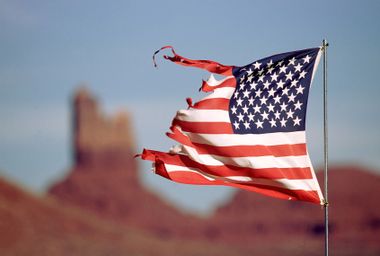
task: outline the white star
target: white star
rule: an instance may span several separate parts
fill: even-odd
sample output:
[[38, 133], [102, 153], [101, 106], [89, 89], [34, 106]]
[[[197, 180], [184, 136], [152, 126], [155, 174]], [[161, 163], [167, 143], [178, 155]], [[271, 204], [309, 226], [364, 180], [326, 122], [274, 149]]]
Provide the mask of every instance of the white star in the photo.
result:
[[261, 115], [263, 119], [264, 120], [268, 120], [268, 115], [269, 115], [265, 110]]
[[261, 99], [260, 97], [260, 100], [262, 105], [266, 105], [267, 99], [264, 95]]
[[252, 96], [251, 98], [249, 98], [248, 102], [250, 103], [247, 105], [252, 106], [253, 105], [254, 99]]
[[278, 83], [277, 81], [277, 85], [279, 88], [283, 88], [285, 84], [281, 79]]
[[262, 74], [262, 75], [259, 76], [258, 81], [260, 82], [264, 82], [264, 77], [266, 76]]
[[245, 129], [250, 129], [250, 123], [246, 121], [243, 123], [245, 127]]
[[267, 66], [268, 68], [272, 66], [273, 64], [272, 58], [267, 64]]
[[237, 114], [237, 111], [236, 113], [237, 109], [234, 105], [231, 109], [231, 110], [233, 114]]
[[277, 126], [276, 123], [275, 119], [272, 118], [269, 122], [270, 122], [271, 127], [276, 127]]
[[253, 81], [250, 85], [251, 89], [251, 90], [255, 90], [257, 85], [257, 83]]
[[239, 90], [243, 91], [241, 90], [244, 90], [246, 84], [245, 83], [241, 83], [239, 89]]
[[304, 59], [303, 57], [304, 63], [305, 64], [306, 63], [310, 63], [310, 57], [308, 54]]
[[303, 87], [300, 85], [297, 89], [296, 87], [297, 94], [303, 94], [303, 89], [304, 91], [305, 87]]
[[237, 98], [239, 94], [239, 92], [237, 90], [234, 94], [234, 98]]
[[274, 100], [275, 105], [276, 103], [280, 103], [280, 100], [281, 98], [278, 94], [277, 96], [273, 98]]
[[278, 62], [276, 66], [282, 66], [282, 65], [284, 61], [285, 60], [282, 60]]
[[260, 76], [263, 75], [264, 71], [264, 69], [260, 69], [258, 72], [259, 77]]
[[260, 108], [261, 108], [257, 103], [256, 106], [253, 108], [255, 113], [258, 113], [256, 112], [260, 113]]
[[297, 115], [295, 119], [293, 119], [294, 125], [293, 123], [294, 126], [299, 125], [300, 125], [300, 123], [302, 119], [299, 119]]
[[285, 66], [281, 66], [280, 69], [279, 74], [283, 73], [286, 74], [286, 71], [287, 67]]
[[301, 106], [304, 104], [299, 101], [296, 101], [298, 102], [294, 104], [295, 108], [295, 111], [297, 109], [301, 110]]
[[259, 128], [263, 128], [263, 122], [259, 120], [258, 119], [255, 123], [258, 129]]
[[303, 66], [299, 63], [294, 67], [296, 72], [300, 72], [302, 67]]
[[286, 127], [286, 125], [287, 119], [286, 121], [283, 117], [281, 121], [280, 119], [281, 127]]
[[243, 98], [248, 98], [250, 93], [252, 93], [246, 89], [243, 93]]
[[267, 74], [271, 74], [273, 72], [274, 68], [275, 67], [272, 67], [268, 68], [268, 69], [266, 73]]
[[278, 77], [278, 74], [276, 73], [272, 74], [271, 77], [272, 81], [277, 81]]
[[274, 95], [276, 91], [275, 92], [274, 88], [272, 88], [268, 91], [268, 95], [274, 97]]
[[237, 102], [237, 106], [242, 106], [243, 99], [239, 98], [238, 98], [236, 102]]
[[290, 72], [286, 74], [286, 80], [292, 80], [292, 77], [293, 75], [291, 71], [288, 71]]
[[260, 88], [259, 90], [255, 91], [256, 97], [261, 97], [261, 94], [262, 92]]
[[255, 69], [259, 69], [261, 65], [262, 64], [256, 61], [253, 65]]
[[286, 111], [287, 105], [287, 103], [286, 105], [284, 101], [280, 106], [281, 107], [281, 111]]
[[269, 89], [269, 87], [271, 83], [269, 81], [265, 81], [267, 82], [263, 83], [264, 87], [264, 89]]
[[249, 113], [248, 117], [249, 121], [254, 121], [254, 115], [251, 113]]
[[239, 122], [242, 122], [244, 117], [244, 114], [243, 116], [240, 112], [238, 116], [237, 114], [237, 118], [239, 119]]
[[276, 119], [280, 119], [280, 115], [281, 113], [277, 110], [274, 114], [274, 115]]
[[291, 87], [295, 87], [299, 81], [300, 80], [296, 79], [292, 81], [291, 82]]
[[274, 108], [275, 106], [271, 104], [270, 104], [266, 107], [268, 107], [268, 111], [270, 112], [274, 112]]
[[233, 124], [235, 127], [235, 129], [239, 129], [239, 123], [235, 121]]
[[293, 93], [287, 97], [289, 97], [289, 102], [294, 102], [296, 95], [294, 95]]
[[287, 65], [295, 65], [295, 62], [296, 60], [294, 56], [293, 58], [289, 60], [289, 64]]
[[287, 118], [293, 118], [294, 113], [291, 109], [285, 114], [287, 114]]
[[303, 70], [300, 74], [299, 78], [305, 78], [305, 76], [307, 73], [307, 72]]
[[245, 114], [249, 113], [248, 112], [248, 109], [250, 109], [245, 105], [242, 109]]
[[283, 90], [282, 95], [288, 96], [289, 88], [285, 87]]
[[247, 75], [250, 76], [253, 72], [253, 70], [251, 68], [247, 70]]
[[251, 75], [247, 77], [247, 82], [251, 82], [253, 78], [253, 76]]
[[240, 83], [243, 83], [245, 80], [246, 76], [245, 75], [241, 77], [240, 78]]

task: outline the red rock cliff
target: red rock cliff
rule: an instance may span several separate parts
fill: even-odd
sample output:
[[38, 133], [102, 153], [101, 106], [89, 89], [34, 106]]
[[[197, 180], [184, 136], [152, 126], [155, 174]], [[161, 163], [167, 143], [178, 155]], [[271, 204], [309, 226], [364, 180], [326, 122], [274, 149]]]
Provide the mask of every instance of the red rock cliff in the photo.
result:
[[72, 131], [73, 135], [72, 142], [74, 158], [73, 166], [68, 175], [64, 180], [52, 186], [48, 192], [54, 196], [63, 203], [77, 206], [85, 209], [99, 216], [127, 226], [134, 226], [160, 235], [164, 237], [198, 235], [199, 229], [193, 227], [198, 226], [198, 218], [182, 213], [142, 186], [138, 176], [138, 167], [134, 158], [135, 150], [135, 144], [131, 130], [130, 119], [124, 112], [110, 118], [101, 113], [96, 99], [84, 88], [80, 88], [73, 97], [73, 108], [72, 112], [73, 120]]

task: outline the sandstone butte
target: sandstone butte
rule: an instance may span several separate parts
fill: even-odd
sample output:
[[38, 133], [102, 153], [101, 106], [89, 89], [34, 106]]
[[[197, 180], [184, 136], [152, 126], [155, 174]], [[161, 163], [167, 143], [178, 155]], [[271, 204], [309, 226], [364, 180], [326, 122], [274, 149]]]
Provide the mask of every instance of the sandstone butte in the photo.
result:
[[[77, 90], [72, 101], [72, 139], [73, 165], [66, 178], [51, 186], [46, 196], [37, 197], [0, 178], [0, 247], [1, 255], [73, 255], [266, 255], [323, 255], [323, 210], [318, 206], [301, 202], [290, 202], [271, 198], [244, 191], [236, 191], [231, 200], [218, 208], [212, 215], [207, 218], [191, 215], [174, 207], [142, 185], [139, 179], [137, 162], [133, 157], [136, 151], [136, 144], [132, 130], [132, 122], [126, 113], [118, 113], [113, 118], [103, 114], [96, 99], [87, 89], [82, 87]], [[330, 251], [332, 255], [380, 255], [380, 177], [372, 171], [361, 167], [349, 165], [330, 167], [329, 179], [330, 189]], [[318, 174], [318, 178], [323, 186], [322, 175]]]

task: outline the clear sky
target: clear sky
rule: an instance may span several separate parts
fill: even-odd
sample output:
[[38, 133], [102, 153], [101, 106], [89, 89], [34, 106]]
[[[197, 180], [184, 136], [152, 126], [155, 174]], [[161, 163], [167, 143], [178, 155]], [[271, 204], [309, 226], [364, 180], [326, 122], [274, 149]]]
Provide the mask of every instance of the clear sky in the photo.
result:
[[[260, 58], [280, 52], [319, 46], [325, 37], [330, 43], [328, 54], [330, 163], [354, 163], [380, 170], [380, 102], [380, 85], [377, 75], [380, 56], [380, 1], [141, 1], [44, 1], [0, 0], [0, 173], [34, 191], [44, 191], [47, 185], [65, 175], [71, 164], [70, 153], [70, 116], [69, 99], [78, 84], [85, 82], [100, 99], [107, 112], [128, 108], [134, 120], [134, 130], [140, 148], [144, 147], [165, 150], [174, 143], [164, 135], [176, 110], [186, 107], [185, 97], [199, 98], [203, 95], [197, 91], [202, 80], [208, 77], [207, 72], [177, 66], [158, 57], [159, 70], [153, 67], [151, 58], [154, 51], [163, 45], [172, 44], [178, 53], [190, 58], [209, 59], [230, 65], [244, 65]], [[141, 174], [146, 185], [182, 207], [194, 210], [206, 211], [231, 194], [228, 188], [203, 188], [172, 183], [150, 173], [149, 164], [142, 164]], [[309, 149], [313, 163], [317, 167], [322, 165], [322, 83], [320, 66], [310, 94], [307, 127]]]

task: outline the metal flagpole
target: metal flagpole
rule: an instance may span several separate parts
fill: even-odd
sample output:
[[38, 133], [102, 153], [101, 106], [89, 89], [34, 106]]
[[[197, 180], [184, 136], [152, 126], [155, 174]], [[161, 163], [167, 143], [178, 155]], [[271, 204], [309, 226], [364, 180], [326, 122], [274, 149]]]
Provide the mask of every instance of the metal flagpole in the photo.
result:
[[328, 125], [327, 114], [327, 50], [328, 44], [326, 38], [323, 41], [323, 92], [324, 90], [323, 96], [323, 100], [324, 108], [323, 106], [324, 120], [324, 176], [324, 196], [325, 200], [324, 205], [325, 229], [325, 256], [329, 255], [329, 239], [328, 212], [328, 130], [327, 123]]

